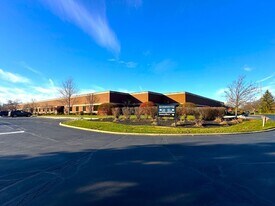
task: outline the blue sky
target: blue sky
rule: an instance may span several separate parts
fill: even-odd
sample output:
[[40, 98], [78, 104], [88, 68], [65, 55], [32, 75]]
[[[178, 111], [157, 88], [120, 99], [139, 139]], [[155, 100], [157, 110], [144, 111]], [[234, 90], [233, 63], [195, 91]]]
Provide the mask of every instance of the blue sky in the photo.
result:
[[240, 75], [245, 75], [247, 80], [257, 82], [264, 90], [268, 89], [275, 93], [275, 2], [268, 0], [257, 1], [253, 0], [182, 0], [164, 1], [126, 0], [98, 1], [64, 0], [55, 1], [49, 0], [1, 0], [0, 10], [0, 102], [4, 102], [9, 99], [18, 99], [25, 102], [33, 98], [37, 100], [58, 97], [57, 90], [61, 82], [72, 76], [81, 93], [97, 91], [114, 90], [129, 92], [135, 92], [147, 90], [161, 92], [187, 91], [224, 101], [223, 90]]

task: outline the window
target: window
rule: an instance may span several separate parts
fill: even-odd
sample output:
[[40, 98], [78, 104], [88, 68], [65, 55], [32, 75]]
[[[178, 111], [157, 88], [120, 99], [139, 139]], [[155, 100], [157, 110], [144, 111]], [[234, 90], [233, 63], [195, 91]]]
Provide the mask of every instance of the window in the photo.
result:
[[83, 106], [83, 111], [86, 111], [86, 106]]
[[98, 111], [98, 109], [99, 105], [94, 105], [94, 111]]
[[70, 111], [72, 111], [72, 107], [70, 107]]
[[79, 106], [76, 106], [76, 112], [80, 111], [79, 110]]

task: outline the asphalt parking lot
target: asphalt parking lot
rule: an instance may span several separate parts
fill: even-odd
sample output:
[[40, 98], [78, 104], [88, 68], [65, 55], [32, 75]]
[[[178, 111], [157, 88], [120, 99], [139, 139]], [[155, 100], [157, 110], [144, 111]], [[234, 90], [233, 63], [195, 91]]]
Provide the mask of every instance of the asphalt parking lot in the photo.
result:
[[103, 134], [71, 129], [58, 126], [59, 120], [36, 118], [0, 118], [0, 205], [125, 205], [129, 206], [142, 205], [234, 205], [275, 205], [275, 132], [268, 132], [255, 134], [216, 136], [172, 137], [155, 137], [116, 135]]

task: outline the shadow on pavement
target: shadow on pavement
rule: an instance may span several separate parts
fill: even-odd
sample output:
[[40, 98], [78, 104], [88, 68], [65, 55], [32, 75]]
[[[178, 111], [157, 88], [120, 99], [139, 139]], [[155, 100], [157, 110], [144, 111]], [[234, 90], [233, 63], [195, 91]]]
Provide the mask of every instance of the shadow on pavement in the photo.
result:
[[134, 146], [120, 148], [93, 150], [87, 150], [76, 152], [61, 152], [42, 154], [38, 156], [19, 155], [15, 156], [0, 156], [0, 205], [132, 205], [244, 205], [273, 205], [275, 201], [275, 147], [274, 143], [242, 144], [222, 144], [206, 145], [198, 142], [194, 144], [190, 143], [178, 144], [150, 145]]

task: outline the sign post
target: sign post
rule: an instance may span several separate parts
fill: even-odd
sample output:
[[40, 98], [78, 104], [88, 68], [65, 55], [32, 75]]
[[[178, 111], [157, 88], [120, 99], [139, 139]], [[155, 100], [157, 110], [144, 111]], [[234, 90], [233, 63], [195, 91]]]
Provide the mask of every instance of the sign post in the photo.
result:
[[158, 117], [173, 117], [175, 121], [175, 127], [176, 125], [176, 105], [158, 105]]

